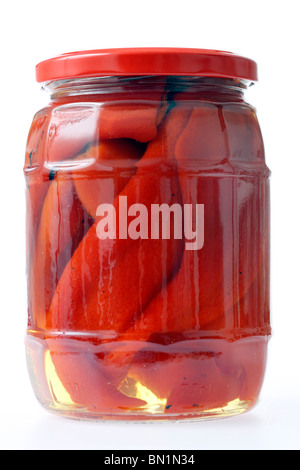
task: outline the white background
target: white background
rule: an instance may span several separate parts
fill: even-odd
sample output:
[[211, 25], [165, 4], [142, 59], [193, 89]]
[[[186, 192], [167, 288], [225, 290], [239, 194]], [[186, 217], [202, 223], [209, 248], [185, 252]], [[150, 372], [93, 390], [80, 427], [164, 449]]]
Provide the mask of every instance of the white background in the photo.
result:
[[[140, 0], [65, 0], [46, 2], [38, 0], [0, 2], [0, 104], [1, 170], [0, 198], [1, 218], [0, 243], [0, 297], [1, 301], [0, 344], [0, 448], [22, 450], [62, 450], [186, 449], [264, 449], [300, 449], [300, 213], [300, 143], [299, 42], [297, 0], [254, 0], [250, 2], [193, 0], [154, 0], [147, 2]], [[272, 314], [273, 337], [270, 342], [268, 367], [260, 402], [253, 411], [239, 417], [189, 424], [159, 424], [87, 423], [68, 420], [51, 415], [42, 409], [33, 395], [26, 370], [24, 340], [26, 324], [25, 229], [24, 181], [22, 171], [26, 138], [34, 112], [47, 103], [47, 99], [35, 82], [35, 64], [41, 60], [66, 52], [87, 49], [137, 46], [199, 47], [226, 50], [250, 57], [258, 62], [260, 82], [248, 92], [248, 100], [257, 107], [265, 142], [267, 162], [272, 171]]]

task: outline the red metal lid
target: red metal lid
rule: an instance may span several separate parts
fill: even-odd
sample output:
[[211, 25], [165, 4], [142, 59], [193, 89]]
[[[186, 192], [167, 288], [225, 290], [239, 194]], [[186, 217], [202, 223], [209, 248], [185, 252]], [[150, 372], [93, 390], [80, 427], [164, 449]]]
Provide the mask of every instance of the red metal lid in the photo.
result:
[[172, 75], [177, 76], [204, 76], [230, 78], [257, 81], [257, 64], [252, 60], [229, 52], [200, 49], [160, 48], [131, 48], [127, 49], [113, 49], [84, 51], [65, 54], [39, 63], [36, 67], [36, 77], [38, 82], [83, 77], [110, 76]]

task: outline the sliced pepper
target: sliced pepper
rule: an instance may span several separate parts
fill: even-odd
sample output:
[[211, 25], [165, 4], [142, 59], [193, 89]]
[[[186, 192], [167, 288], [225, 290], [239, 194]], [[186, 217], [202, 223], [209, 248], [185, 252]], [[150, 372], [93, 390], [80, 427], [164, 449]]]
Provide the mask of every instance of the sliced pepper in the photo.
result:
[[52, 298], [59, 280], [64, 269], [92, 221], [84, 209], [76, 194], [74, 184], [69, 175], [58, 171], [49, 188], [45, 199], [36, 237], [34, 243], [34, 250], [28, 267], [29, 309], [29, 327], [44, 329], [46, 321], [46, 315], [50, 308]]
[[[175, 154], [179, 164], [179, 176], [184, 204], [203, 203], [205, 208], [205, 239], [203, 248], [199, 251], [184, 251], [182, 264], [177, 274], [149, 305], [136, 322], [124, 335], [119, 338], [120, 342], [128, 341], [128, 347], [110, 354], [109, 360], [124, 364], [133, 361], [130, 372], [146, 386], [157, 391], [163, 382], [158, 374], [147, 374], [144, 367], [143, 377], [139, 377], [139, 373], [142, 369], [133, 349], [148, 339], [151, 343], [152, 335], [167, 333], [200, 333], [208, 325], [220, 320], [229, 314], [233, 323], [232, 310], [248, 289], [260, 270], [265, 247], [264, 240], [267, 234], [262, 231], [258, 220], [260, 205], [264, 200], [263, 191], [259, 186], [264, 184], [254, 178], [235, 178], [223, 173], [209, 175], [211, 164], [216, 171], [219, 165], [226, 170], [230, 170], [228, 163], [230, 155], [226, 130], [219, 108], [210, 104], [200, 106], [195, 108], [183, 133], [178, 141]], [[201, 176], [193, 176], [193, 167], [194, 163], [208, 173]], [[253, 238], [249, 246], [249, 232]], [[158, 355], [156, 364], [158, 369], [160, 360]], [[165, 372], [166, 376], [174, 374]], [[248, 145], [244, 140], [242, 145]]]
[[91, 216], [95, 219], [98, 205], [105, 203], [110, 204], [117, 197], [127, 184], [131, 178], [135, 174], [137, 169], [136, 164], [145, 151], [145, 146], [128, 139], [105, 140], [97, 144], [93, 144], [88, 147], [85, 152], [78, 156], [75, 161], [77, 166], [73, 171], [73, 177], [77, 193], [83, 205]]
[[[68, 264], [58, 285], [48, 317], [47, 327], [69, 331], [102, 330], [111, 329], [119, 333], [130, 326], [151, 300], [174, 274], [180, 265], [183, 246], [183, 240], [164, 240], [140, 239], [134, 240], [130, 238], [100, 240], [97, 235], [97, 219], [82, 241]], [[153, 203], [181, 204], [181, 193], [173, 159], [175, 142], [185, 126], [189, 113], [173, 110], [161, 127], [158, 138], [150, 143], [145, 154], [139, 162], [137, 172], [119, 196], [127, 196], [128, 207], [140, 202], [149, 209]], [[162, 178], [157, 178], [157, 161], [171, 165], [172, 177], [166, 176], [169, 183], [168, 191]], [[118, 214], [120, 203], [118, 196], [113, 204]]]
[[[86, 411], [110, 415], [113, 414], [123, 413], [127, 410], [129, 411], [136, 408], [144, 406], [146, 403], [142, 400], [135, 398], [128, 397], [122, 393], [111, 383], [106, 378], [102, 367], [93, 351], [87, 352], [85, 343], [83, 349], [77, 344], [74, 344], [77, 340], [57, 338], [47, 338], [47, 342], [51, 353], [51, 358], [54, 365], [56, 373], [64, 388], [74, 405], [79, 404], [83, 414]], [[60, 397], [53, 397], [57, 401]], [[64, 405], [64, 403], [60, 403], [57, 405]]]
[[35, 115], [29, 132], [26, 147], [24, 171], [26, 182], [26, 226], [27, 234], [26, 238], [27, 242], [27, 257], [28, 263], [31, 256], [33, 244], [44, 200], [50, 184], [48, 176], [49, 172], [44, 168], [44, 152], [48, 127], [50, 118], [51, 107], [42, 110]]
[[[177, 271], [181, 262], [183, 247], [183, 240], [148, 240], [138, 239], [100, 240], [97, 236], [97, 219], [67, 265], [58, 284], [47, 318], [47, 328], [61, 331], [76, 332], [112, 330], [114, 334], [122, 331], [132, 325], [151, 300]], [[120, 194], [128, 197], [128, 206], [140, 202], [149, 208], [152, 203], [181, 203], [181, 193], [177, 176], [174, 166], [174, 154], [175, 144], [187, 121], [190, 111], [172, 111], [160, 128], [158, 137], [149, 144], [146, 152], [138, 164], [138, 171]], [[96, 394], [101, 402], [107, 395], [105, 391], [102, 399], [102, 383], [112, 383], [104, 363], [99, 359], [100, 355], [96, 352], [88, 357], [88, 363], [70, 360], [67, 347], [60, 355], [51, 353], [56, 370], [61, 381], [68, 390], [75, 403], [88, 403]], [[157, 176], [157, 161], [171, 165], [171, 176], [167, 172], [168, 190]], [[121, 373], [117, 382], [113, 384], [115, 388], [111, 398], [117, 403], [124, 401], [114, 393], [126, 375], [126, 370]], [[79, 396], [69, 388], [68, 383], [77, 381], [84, 385]], [[117, 210], [119, 203], [119, 197], [113, 203]], [[125, 396], [125, 407], [129, 399]], [[50, 352], [53, 345], [49, 342]], [[99, 340], [101, 344], [101, 334]]]
[[147, 143], [156, 138], [157, 134], [157, 129], [159, 116], [160, 104], [131, 103], [127, 103], [103, 105], [99, 111], [99, 132], [100, 140], [127, 138], [135, 140], [143, 143]]
[[54, 105], [49, 126], [45, 160], [49, 163], [67, 160], [74, 157], [83, 152], [86, 146], [103, 140], [118, 139], [124, 138], [131, 139], [144, 143], [153, 140], [157, 135], [157, 129], [167, 109], [162, 100], [164, 92], [164, 79], [160, 81], [155, 91], [146, 90], [134, 94], [134, 99], [128, 99], [129, 94], [121, 89], [114, 93], [99, 95], [86, 95], [83, 103], [78, 103], [78, 98], [67, 97], [59, 100], [59, 107]]

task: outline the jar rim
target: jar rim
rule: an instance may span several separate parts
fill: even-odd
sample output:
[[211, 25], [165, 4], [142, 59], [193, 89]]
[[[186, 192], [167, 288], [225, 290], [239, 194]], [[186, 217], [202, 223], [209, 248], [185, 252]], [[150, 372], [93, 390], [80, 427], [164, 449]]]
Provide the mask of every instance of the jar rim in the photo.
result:
[[76, 78], [84, 78], [104, 76], [191, 76], [216, 77], [248, 80], [254, 82], [258, 80], [257, 65], [253, 60], [231, 52], [216, 50], [204, 49], [170, 48], [125, 48], [121, 49], [109, 49], [82, 51], [63, 54], [41, 62], [36, 67], [36, 78], [38, 82]]

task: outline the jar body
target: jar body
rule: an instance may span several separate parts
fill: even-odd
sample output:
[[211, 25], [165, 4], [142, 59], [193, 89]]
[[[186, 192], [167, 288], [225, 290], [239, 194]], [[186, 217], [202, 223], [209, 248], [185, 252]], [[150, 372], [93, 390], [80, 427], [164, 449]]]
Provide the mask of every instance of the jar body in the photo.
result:
[[50, 105], [35, 115], [28, 139], [25, 166], [27, 189], [27, 234], [28, 324], [26, 344], [29, 373], [37, 399], [49, 410], [80, 419], [166, 420], [210, 418], [237, 414], [252, 408], [258, 399], [264, 376], [268, 338], [270, 333], [269, 290], [269, 172], [265, 162], [263, 142], [255, 111], [243, 98], [243, 87], [231, 79], [142, 78], [138, 79], [93, 79], [71, 83], [55, 84]]

